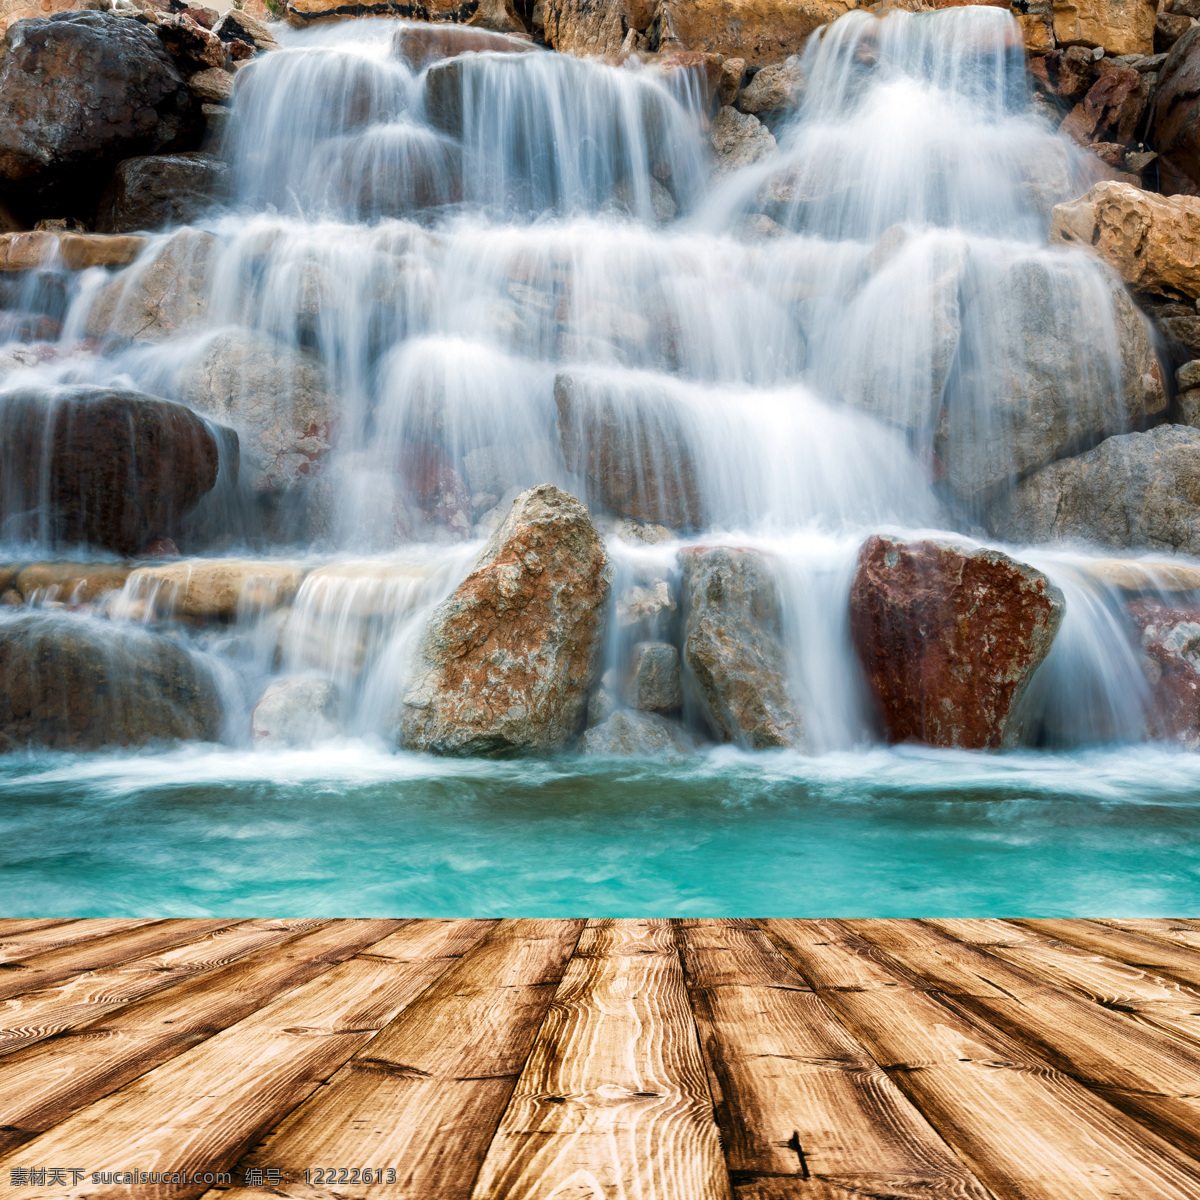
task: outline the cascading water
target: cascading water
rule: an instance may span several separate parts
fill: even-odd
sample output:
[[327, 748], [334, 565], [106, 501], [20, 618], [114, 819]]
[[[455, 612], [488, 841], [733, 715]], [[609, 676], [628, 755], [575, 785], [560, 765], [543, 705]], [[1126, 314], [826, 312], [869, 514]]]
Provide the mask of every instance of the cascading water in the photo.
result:
[[[1032, 468], [1126, 430], [1149, 411], [1125, 346], [1140, 319], [1106, 271], [1087, 255], [1044, 248], [1049, 208], [1087, 188], [1086, 158], [1029, 113], [1020, 32], [1006, 12], [974, 6], [933, 14], [851, 12], [808, 44], [805, 100], [775, 131], [779, 154], [709, 183], [706, 97], [695, 74], [580, 61], [497, 36], [442, 30], [434, 47], [416, 25], [357, 21], [283, 37], [284, 48], [242, 68], [225, 148], [233, 167], [233, 201], [200, 226], [153, 236], [136, 264], [114, 275], [98, 268], [74, 279], [58, 346], [14, 351], [0, 393], [72, 384], [132, 388], [182, 402], [241, 435], [241, 473], [223, 444], [220, 483], [176, 535], [184, 553], [302, 564], [305, 578], [284, 606], [244, 606], [204, 629], [134, 579], [108, 609], [110, 619], [162, 628], [222, 677], [228, 748], [159, 758], [234, 794], [290, 794], [307, 782], [341, 794], [354, 829], [380, 810], [382, 777], [406, 779], [418, 824], [436, 821], [437, 795], [484, 829], [465, 851], [495, 861], [521, 840], [495, 807], [480, 815], [472, 788], [528, 789], [553, 808], [559, 772], [599, 798], [625, 778], [614, 766], [577, 760], [503, 767], [375, 757], [389, 748], [414, 641], [433, 605], [460, 581], [520, 490], [549, 481], [588, 501], [609, 544], [616, 597], [674, 589], [681, 544], [756, 546], [775, 567], [789, 683], [803, 720], [803, 756], [750, 757], [718, 748], [685, 763], [636, 766], [661, 813], [675, 787], [698, 798], [695, 854], [682, 827], [662, 836], [700, 870], [716, 870], [699, 847], [731, 833], [719, 788], [755, 807], [755, 840], [788, 814], [813, 821], [813, 803], [864, 801], [871, 839], [890, 828], [910, 850], [925, 836], [892, 802], [921, 795], [928, 820], [944, 788], [1025, 804], [1037, 829], [1040, 795], [1059, 818], [1071, 789], [1099, 804], [1138, 778], [1153, 726], [1140, 656], [1111, 591], [1084, 551], [1021, 550], [1065, 592], [1065, 624], [1026, 698], [1026, 740], [1049, 749], [996, 758], [882, 749], [850, 639], [846, 601], [860, 544], [878, 530], [980, 541], [990, 506]], [[322, 750], [249, 757], [250, 708], [273, 678], [321, 677], [335, 685], [341, 736]], [[19, 768], [28, 786], [129, 792], [168, 768], [87, 760]], [[726, 908], [738, 885], [692, 890], [653, 864], [632, 873], [666, 903]], [[443, 912], [461, 893], [504, 905], [478, 878], [373, 893]], [[565, 871], [565, 892], [607, 897], [622, 869], [605, 854], [595, 879]], [[618, 676], [637, 636], [617, 602], [604, 662]], [[467, 871], [424, 826], [413, 834], [431, 871]], [[994, 836], [972, 814], [957, 835], [942, 829], [943, 854]], [[566, 845], [590, 844], [592, 818], [572, 800]], [[865, 903], [890, 912], [904, 906], [904, 888], [882, 883]], [[1162, 812], [1192, 775], [1173, 759]], [[675, 601], [659, 609], [660, 636], [678, 636]], [[70, 547], [11, 545], [22, 561]], [[1049, 907], [1087, 901], [1072, 884]], [[1000, 884], [977, 895], [984, 908], [1010, 891]], [[470, 53], [453, 56], [454, 37], [473, 39]], [[1099, 879], [1104, 850], [1083, 858]]]

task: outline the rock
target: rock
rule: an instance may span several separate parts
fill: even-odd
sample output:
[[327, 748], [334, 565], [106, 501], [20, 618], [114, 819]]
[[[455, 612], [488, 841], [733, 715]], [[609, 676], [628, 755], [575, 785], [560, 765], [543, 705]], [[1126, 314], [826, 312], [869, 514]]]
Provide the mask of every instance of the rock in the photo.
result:
[[1200, 315], [1193, 314], [1189, 315], [1159, 319], [1155, 323], [1166, 342], [1168, 351], [1174, 361], [1193, 358], [1200, 353]]
[[1158, 562], [1141, 559], [1104, 558], [1083, 560], [1078, 566], [1088, 577], [1110, 588], [1114, 588], [1127, 594], [1189, 592], [1200, 591], [1200, 567], [1184, 562]]
[[456, 469], [443, 448], [430, 443], [407, 443], [401, 450], [398, 467], [410, 500], [434, 524], [463, 539], [471, 538], [473, 527], [470, 494], [462, 476]]
[[1154, 35], [1154, 48], [1156, 52], [1166, 52], [1187, 32], [1195, 25], [1195, 21], [1185, 15], [1162, 12], [1157, 14]]
[[137, 392], [79, 386], [8, 391], [0, 399], [0, 445], [6, 449], [0, 460], [0, 523], [5, 523], [12, 536], [34, 537], [60, 544], [91, 544], [129, 555], [156, 538], [173, 535], [181, 520], [215, 484], [218, 470], [218, 441], [210, 427], [186, 407]]
[[730, 58], [723, 61], [718, 88], [718, 102], [721, 107], [733, 106], [741, 89], [746, 70], [746, 65], [744, 59], [738, 58]]
[[625, 4], [618, 0], [544, 0], [544, 37], [548, 45], [559, 52], [583, 56], [615, 56], [621, 51], [629, 25]]
[[232, 620], [277, 608], [292, 601], [305, 577], [305, 569], [297, 564], [257, 560], [225, 559], [190, 559], [134, 569], [128, 574], [123, 601], [138, 605], [162, 618], [173, 617]]
[[397, 57], [406, 62], [415, 70], [419, 70], [438, 61], [466, 53], [520, 53], [532, 51], [534, 47], [529, 41], [474, 27], [469, 28], [453, 24], [432, 24], [422, 25], [405, 23], [398, 26], [393, 42], [393, 48]]
[[1089, 248], [1113, 267], [1131, 288], [1141, 292], [1181, 293], [1200, 298], [1200, 198], [1179, 195], [1168, 198], [1125, 184], [1107, 181], [1095, 184], [1082, 198], [1054, 207], [1049, 235], [1051, 243]]
[[308, 481], [320, 471], [331, 448], [340, 411], [340, 404], [328, 393], [324, 368], [315, 360], [277, 342], [268, 335], [244, 329], [233, 329], [210, 338], [195, 359], [183, 366], [176, 381], [179, 399], [195, 411], [214, 417], [239, 433], [242, 462], [249, 471], [252, 485], [258, 491], [282, 491]]
[[795, 110], [803, 96], [806, 84], [806, 79], [799, 55], [792, 55], [784, 63], [765, 67], [758, 71], [738, 97], [736, 106], [742, 113], [753, 114], [767, 113], [782, 114]]
[[214, 69], [224, 70], [229, 65], [229, 53], [225, 42], [215, 33], [205, 28], [186, 13], [179, 13], [162, 18], [158, 23], [155, 31], [166, 49], [188, 76]]
[[687, 753], [694, 749], [694, 744], [680, 725], [654, 713], [619, 710], [610, 715], [603, 723], [589, 728], [580, 739], [579, 750], [583, 755], [601, 757], [644, 757]]
[[114, 237], [96, 234], [63, 233], [34, 231], [0, 236], [0, 271], [21, 271], [60, 266], [76, 271], [95, 266], [123, 266], [134, 262], [145, 246], [145, 238], [122, 236]]
[[1061, 593], [1040, 571], [987, 548], [970, 549], [931, 539], [907, 544], [875, 535], [863, 545], [850, 594], [850, 627], [855, 650], [880, 710], [885, 735], [890, 742], [916, 741], [939, 747], [994, 749], [1016, 745], [1021, 735], [1020, 699], [1050, 649], [1066, 607]]
[[660, 224], [674, 219], [677, 213], [677, 206], [669, 191], [656, 179], [650, 177], [645, 181], [648, 186], [650, 213], [644, 214], [635, 189], [627, 180], [619, 182], [613, 191], [613, 202], [618, 209], [635, 217], [646, 215], [650, 216]]
[[526, 35], [525, 26], [515, 10], [512, 0], [478, 0], [478, 5], [474, 14], [467, 23], [471, 27], [504, 34]]
[[226, 162], [207, 154], [193, 153], [173, 156], [146, 156], [128, 159], [120, 163], [100, 203], [97, 225], [104, 232], [123, 233], [139, 230], [154, 231], [166, 226], [191, 224], [219, 198], [224, 196], [228, 187], [229, 167]]
[[458, 58], [433, 63], [425, 73], [425, 90], [424, 99], [426, 116], [433, 126], [451, 138], [461, 138], [463, 134], [463, 62]]
[[1097, 76], [1097, 66], [1092, 49], [1082, 46], [1069, 46], [1064, 49], [1050, 50], [1047, 54], [1030, 57], [1029, 70], [1038, 90], [1046, 94], [1068, 99], [1082, 96], [1091, 86]]
[[466, 22], [478, 9], [478, 0], [426, 0], [422, 3], [409, 3], [404, 0], [366, 0], [360, 4], [343, 0], [286, 0], [283, 12], [289, 24], [297, 28], [326, 21], [340, 21], [348, 18], [397, 17], [430, 22]]
[[1059, 45], [1078, 44], [1102, 47], [1112, 55], [1138, 54], [1147, 55], [1154, 52], [1154, 35], [1157, 6], [1155, 0], [1053, 0], [1054, 35]]
[[49, 562], [31, 564], [21, 567], [12, 578], [11, 583], [24, 601], [34, 603], [50, 600], [73, 606], [92, 603], [107, 595], [121, 590], [131, 571], [130, 566], [114, 563]]
[[264, 52], [276, 50], [280, 47], [269, 26], [244, 10], [229, 9], [213, 27], [213, 32], [226, 43], [241, 41], [252, 45], [258, 50]]
[[996, 535], [1012, 541], [1038, 542], [1074, 540], [1127, 549], [1159, 549], [1200, 555], [1200, 430], [1177, 425], [1162, 425], [1145, 432], [1110, 437], [1086, 454], [1049, 465], [1018, 484], [1010, 497], [991, 512], [988, 523]]
[[18, 312], [0, 312], [0, 345], [12, 342], [45, 342], [56, 341], [61, 333], [61, 323], [43, 314], [16, 311]]
[[729, 106], [721, 107], [712, 123], [710, 138], [715, 160], [712, 181], [716, 183], [746, 167], [770, 158], [777, 153], [777, 143], [772, 133], [753, 115], [741, 113]]
[[1185, 363], [1176, 370], [1175, 377], [1177, 388], [1182, 392], [1200, 387], [1200, 358]]
[[1196, 195], [1200, 190], [1200, 29], [1194, 28], [1184, 33], [1172, 46], [1158, 74], [1154, 103], [1153, 145], [1159, 154], [1158, 166], [1161, 189], [1166, 194]]
[[642, 642], [634, 646], [627, 692], [631, 706], [636, 710], [664, 713], [672, 712], [680, 708], [682, 699], [679, 651], [673, 644], [659, 642]]
[[193, 148], [203, 131], [198, 106], [173, 62], [151, 29], [125, 17], [95, 12], [75, 12], [21, 22], [9, 32], [0, 71], [0, 180], [13, 211], [61, 207], [88, 216], [118, 160], [133, 156]]
[[134, 625], [123, 625], [85, 616], [17, 611], [13, 616], [0, 616], [0, 751], [9, 752], [36, 745], [62, 750], [91, 750], [109, 746], [180, 740], [216, 741], [222, 730], [222, 708], [209, 672], [175, 642]]
[[697, 528], [703, 524], [701, 501], [693, 462], [679, 417], [669, 405], [622, 404], [622, 397], [609, 391], [605, 381], [562, 372], [555, 379], [555, 396], [558, 412], [557, 425], [567, 469], [585, 476], [588, 499], [621, 515], [678, 528]]
[[1175, 405], [1175, 423], [1200, 429], [1200, 389], [1192, 389], [1177, 394]]
[[1098, 142], [1112, 141], [1123, 145], [1133, 140], [1149, 102], [1152, 86], [1149, 78], [1131, 67], [1116, 66], [1106, 59], [1097, 79], [1085, 96], [1061, 123], [1060, 131], [1085, 146]]
[[1154, 734], [1178, 742], [1192, 749], [1200, 748], [1200, 610], [1193, 605], [1176, 606], [1155, 598], [1144, 598], [1127, 605], [1127, 613], [1139, 637], [1143, 652], [1143, 663], [1154, 704]]
[[222, 68], [212, 67], [191, 75], [188, 80], [188, 86], [197, 99], [206, 104], [226, 104], [232, 99], [234, 79], [232, 75]]
[[101, 287], [92, 301], [84, 322], [85, 336], [152, 341], [162, 341], [200, 326], [208, 315], [211, 269], [220, 243], [213, 234], [185, 227], [154, 247], [152, 253]]
[[[992, 263], [981, 287], [963, 305], [989, 304], [983, 311], [963, 320], [964, 344], [959, 352], [959, 368], [949, 388], [934, 448], [951, 489], [959, 498], [978, 497], [1082, 446], [1138, 426], [1165, 412], [1169, 399], [1147, 324], [1116, 279], [1061, 269], [1043, 256]], [[1115, 347], [1120, 371], [1115, 378], [1109, 373]], [[987, 296], [1004, 296], [1004, 304], [990, 305]]]
[[615, 612], [618, 628], [646, 639], [660, 638], [666, 635], [677, 611], [677, 606], [667, 579], [658, 579], [646, 585], [633, 585], [624, 590], [617, 598]]
[[784, 671], [787, 659], [782, 638], [779, 598], [769, 567], [761, 553], [747, 549], [698, 547], [682, 550], [684, 627], [683, 657], [685, 688], [716, 735], [723, 741], [736, 742], [758, 749], [797, 745], [801, 735], [801, 718], [788, 692]]
[[588, 693], [597, 678], [609, 581], [607, 557], [585, 509], [577, 500], [549, 484], [522, 492], [506, 519], [489, 541], [470, 576], [435, 611], [420, 639], [400, 721], [400, 742], [407, 748], [445, 754], [493, 754], [557, 751], [571, 743], [583, 724]]
[[603, 675], [600, 685], [589, 695], [587, 706], [587, 726], [591, 728], [603, 724], [620, 706], [618, 692], [617, 673], [615, 669], [611, 669]]
[[669, 80], [673, 77], [679, 77], [677, 85], [682, 92], [697, 96], [702, 110], [708, 114], [715, 108], [725, 59], [721, 54], [664, 48], [654, 55], [642, 55], [642, 61], [653, 69], [662, 77]]
[[674, 48], [723, 54], [728, 58], [742, 58], [748, 66], [763, 66], [780, 61], [803, 50], [809, 36], [819, 27], [835, 20], [848, 10], [849, 5], [837, 0], [799, 0], [783, 5], [765, 0], [696, 0], [686, 4], [665, 0], [658, 7], [648, 35], [653, 48], [670, 45]]
[[256, 748], [269, 749], [303, 747], [337, 736], [340, 731], [339, 714], [340, 700], [336, 686], [328, 680], [311, 677], [277, 680], [269, 685], [252, 712], [251, 733]]

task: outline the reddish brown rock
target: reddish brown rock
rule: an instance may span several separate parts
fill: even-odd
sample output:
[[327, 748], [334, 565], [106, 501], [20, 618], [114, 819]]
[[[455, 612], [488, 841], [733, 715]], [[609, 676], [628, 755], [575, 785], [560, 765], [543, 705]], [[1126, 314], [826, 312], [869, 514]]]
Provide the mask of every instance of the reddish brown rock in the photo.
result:
[[1146, 598], [1130, 603], [1128, 612], [1140, 637], [1144, 654], [1143, 660], [1155, 705], [1155, 734], [1194, 748], [1200, 747], [1200, 608], [1170, 605], [1159, 600]]
[[1158, 74], [1154, 108], [1154, 148], [1159, 152], [1158, 167], [1163, 194], [1200, 195], [1200, 27], [1190, 29], [1173, 44]]
[[436, 609], [422, 635], [400, 715], [399, 740], [406, 748], [450, 755], [552, 752], [566, 748], [583, 727], [588, 693], [598, 674], [609, 583], [607, 555], [584, 506], [571, 496], [548, 484], [522, 492], [463, 583]]
[[161, 19], [156, 28], [158, 37], [171, 55], [189, 75], [209, 69], [224, 69], [228, 66], [229, 54], [226, 44], [217, 34], [204, 27], [186, 12]]
[[905, 544], [875, 535], [862, 548], [850, 596], [851, 629], [855, 648], [879, 707], [886, 736], [890, 742], [914, 741], [942, 747], [993, 749], [1014, 745], [1020, 737], [1019, 702], [1032, 677], [1050, 649], [1064, 612], [1063, 594], [1039, 571], [992, 549], [971, 550], [931, 540]]
[[401, 452], [398, 465], [409, 496], [416, 506], [435, 524], [462, 538], [470, 538], [473, 526], [470, 496], [465, 482], [442, 447], [429, 443], [407, 443]]
[[722, 547], [695, 547], [682, 551], [685, 685], [690, 698], [718, 739], [758, 749], [788, 747], [800, 743], [802, 721], [789, 693], [785, 676], [787, 659], [781, 625], [781, 608], [774, 577], [766, 558], [755, 550]]
[[63, 387], [46, 391], [31, 389], [7, 393], [0, 407], [0, 524], [7, 522], [10, 535], [34, 537], [60, 544], [90, 544], [128, 555], [157, 538], [171, 536], [181, 520], [216, 483], [219, 444], [203, 419], [182, 405], [138, 393], [86, 387]]
[[1085, 146], [1098, 142], [1112, 141], [1124, 144], [1132, 140], [1149, 100], [1149, 85], [1142, 74], [1132, 68], [1107, 64], [1107, 60], [1097, 80], [1061, 124], [1060, 131]]

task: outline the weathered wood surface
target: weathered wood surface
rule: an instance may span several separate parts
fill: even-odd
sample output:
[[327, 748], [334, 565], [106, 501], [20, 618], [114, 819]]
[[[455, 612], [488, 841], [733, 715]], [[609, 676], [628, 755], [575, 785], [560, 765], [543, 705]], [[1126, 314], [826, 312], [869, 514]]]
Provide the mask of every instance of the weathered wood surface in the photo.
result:
[[[1102, 918], [1093, 920], [237, 920], [0, 920], [0, 1192], [4, 1197], [244, 1200], [335, 1200], [368, 1195], [400, 1200], [927, 1200], [1198, 1200], [1200, 1196], [1200, 921]], [[91, 1179], [92, 1172], [212, 1172], [184, 1183]], [[372, 1168], [369, 1184], [315, 1171]], [[49, 1172], [23, 1183], [23, 1169]]]

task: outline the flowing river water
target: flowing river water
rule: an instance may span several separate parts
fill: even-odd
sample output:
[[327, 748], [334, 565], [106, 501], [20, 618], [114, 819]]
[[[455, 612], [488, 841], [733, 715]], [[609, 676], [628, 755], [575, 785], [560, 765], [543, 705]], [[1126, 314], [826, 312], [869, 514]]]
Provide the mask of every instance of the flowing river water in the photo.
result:
[[[8, 914], [583, 912], [935, 914], [1185, 911], [1200, 898], [1200, 756], [1149, 740], [1148, 684], [1093, 551], [1057, 546], [1013, 550], [1063, 589], [1067, 616], [1031, 693], [1026, 746], [1000, 755], [879, 745], [847, 631], [847, 596], [859, 546], [869, 533], [946, 531], [982, 541], [985, 503], [1025, 468], [1021, 438], [1001, 417], [1031, 294], [1053, 342], [1065, 448], [1122, 428], [1118, 306], [1110, 277], [1086, 254], [1045, 248], [1050, 207], [1089, 186], [1085, 158], [1029, 111], [1020, 32], [1006, 12], [972, 7], [924, 15], [850, 13], [808, 45], [801, 107], [774, 126], [779, 155], [713, 179], [699, 78], [589, 62], [535, 50], [456, 57], [450, 99], [406, 46], [403, 23], [359, 20], [282, 36], [284, 48], [243, 68], [224, 148], [233, 167], [232, 202], [193, 230], [160, 234], [118, 281], [99, 268], [73, 280], [60, 354], [12, 374], [0, 387], [127, 386], [186, 402], [195, 372], [256, 336], [320, 364], [339, 411], [318, 479], [290, 489], [260, 487], [287, 457], [245, 461], [240, 482], [220, 481], [192, 535], [199, 552], [303, 563], [308, 575], [286, 611], [243, 610], [231, 624], [174, 631], [218, 678], [225, 712], [222, 742], [140, 753], [14, 753], [0, 759], [0, 853]], [[760, 546], [777, 566], [790, 685], [805, 725], [801, 749], [754, 753], [714, 745], [675, 759], [442, 760], [395, 751], [392, 728], [415, 637], [432, 607], [466, 574], [493, 522], [522, 488], [549, 481], [583, 497], [589, 486], [558, 444], [556, 388], [607, 406], [634, 466], [692, 533], [651, 540], [608, 518], [615, 593], [673, 577], [681, 543]], [[250, 746], [249, 711], [273, 677], [307, 672], [335, 681], [341, 700], [337, 731], [312, 747], [268, 752]], [[140, 339], [130, 298], [164, 251], [196, 257], [199, 301], [169, 336]], [[432, 447], [460, 470], [470, 499], [433, 519], [401, 466], [413, 447]], [[150, 621], [155, 597], [130, 588], [96, 621]], [[46, 530], [8, 531], [13, 553], [48, 555]], [[630, 649], [616, 630], [605, 653], [616, 668]]]

